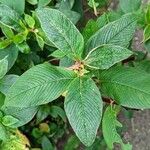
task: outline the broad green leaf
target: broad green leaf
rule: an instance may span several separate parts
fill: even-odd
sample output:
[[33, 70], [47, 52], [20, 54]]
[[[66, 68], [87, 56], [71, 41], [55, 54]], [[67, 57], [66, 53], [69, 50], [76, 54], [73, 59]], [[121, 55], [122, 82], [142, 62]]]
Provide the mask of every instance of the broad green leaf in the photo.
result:
[[90, 51], [88, 55], [87, 56], [84, 61], [85, 65], [86, 65], [92, 68], [97, 69], [107, 69], [114, 65], [115, 64], [127, 58], [133, 54], [131, 51], [125, 48], [119, 46], [111, 45], [103, 45]]
[[117, 120], [117, 116], [119, 109], [118, 111], [118, 107], [114, 107], [114, 108], [110, 106], [108, 107], [107, 107], [104, 113], [104, 115], [102, 121], [102, 129], [104, 138], [109, 149], [112, 150], [114, 149], [114, 145], [112, 144], [116, 143], [120, 143], [122, 148], [122, 150], [132, 150], [132, 146], [129, 144], [124, 144], [122, 140], [120, 135], [117, 132], [116, 127], [122, 127], [122, 124]]
[[77, 136], [81, 141], [84, 145], [89, 146], [94, 142], [97, 132], [98, 128], [100, 124], [102, 113], [102, 102], [101, 95], [97, 87], [92, 79], [91, 79], [84, 77], [79, 78], [79, 77], [73, 81], [69, 87], [68, 91], [66, 95], [64, 106], [66, 113], [67, 116], [71, 125]]
[[52, 1], [50, 0], [39, 0], [38, 5], [38, 7], [43, 7], [47, 5]]
[[7, 115], [3, 117], [2, 120], [2, 124], [7, 127], [13, 127], [15, 123], [16, 124], [18, 121], [19, 123], [19, 120], [10, 115]]
[[59, 64], [59, 66], [64, 67], [69, 67], [73, 65], [74, 63], [74, 61], [68, 57], [66, 56], [62, 58], [61, 57]]
[[6, 25], [11, 28], [12, 28], [17, 31], [20, 31], [21, 29], [21, 27], [19, 23], [20, 18], [19, 14], [12, 9], [6, 5], [0, 4], [0, 23], [4, 24], [2, 25]]
[[26, 124], [30, 121], [31, 121], [33, 117], [34, 117], [38, 110], [38, 108], [36, 107], [23, 108], [13, 107], [4, 107], [3, 105], [2, 110], [5, 115], [10, 115], [19, 120], [19, 122], [17, 122], [14, 124], [13, 125], [14, 129], [15, 128], [22, 126]]
[[51, 54], [49, 55], [56, 58], [62, 58], [66, 56], [66, 55], [63, 51], [57, 50], [56, 50]]
[[101, 83], [101, 89], [105, 96], [109, 97], [116, 101], [119, 104], [126, 107], [139, 109], [143, 109], [150, 108], [150, 74], [143, 72], [142, 71], [135, 68], [125, 67], [115, 67], [113, 68], [112, 68], [99, 74], [99, 78]]
[[8, 68], [8, 64], [7, 55], [6, 57], [0, 60], [0, 79], [2, 79], [7, 72]]
[[16, 75], [6, 75], [4, 78], [0, 79], [0, 92], [2, 92], [5, 96], [9, 90], [10, 87], [15, 83], [18, 78], [18, 76]]
[[25, 5], [25, 0], [0, 0], [1, 3], [7, 5], [8, 6], [17, 12], [21, 15], [24, 13]]
[[35, 24], [35, 22], [34, 18], [27, 14], [25, 14], [25, 20], [27, 24], [30, 28], [34, 28]]
[[121, 2], [119, 4], [121, 9], [124, 13], [128, 13], [137, 11], [140, 7], [141, 5], [141, 0], [118, 0]]
[[47, 63], [39, 65], [38, 65], [30, 69], [21, 76], [18, 79], [13, 85], [10, 89], [6, 97], [5, 104], [6, 106], [19, 107], [30, 107], [45, 104], [54, 100], [64, 93], [69, 85], [76, 75], [73, 71], [71, 71], [61, 68], [54, 67]]
[[82, 54], [84, 43], [83, 37], [71, 21], [64, 15], [59, 11], [58, 10], [45, 8], [46, 9], [41, 9], [37, 10], [37, 14], [41, 24], [41, 26], [43, 30], [48, 38], [58, 49], [63, 51], [68, 54], [68, 53], [72, 55], [77, 59], [77, 58], [80, 59]]
[[136, 26], [136, 17], [134, 15], [130, 14], [127, 14], [125, 15], [119, 19], [115, 21], [108, 24], [96, 32], [89, 40], [86, 46], [86, 51], [88, 52], [94, 48], [101, 46], [99, 45], [108, 44], [118, 45], [124, 47], [130, 46], [129, 45], [129, 43], [133, 36]]
[[0, 50], [0, 59], [4, 59], [2, 58], [7, 57], [8, 63], [8, 70], [13, 66], [18, 56], [18, 48], [13, 44], [11, 44], [11, 45], [7, 47], [4, 49]]

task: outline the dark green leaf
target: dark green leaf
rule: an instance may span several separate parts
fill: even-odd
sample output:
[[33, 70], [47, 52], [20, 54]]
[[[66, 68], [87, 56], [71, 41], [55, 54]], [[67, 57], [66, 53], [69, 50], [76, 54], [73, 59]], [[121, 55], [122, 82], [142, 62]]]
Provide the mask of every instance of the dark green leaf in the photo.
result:
[[97, 132], [98, 128], [100, 124], [102, 113], [102, 104], [101, 95], [97, 87], [92, 79], [81, 77], [82, 78], [77, 78], [73, 81], [69, 87], [68, 92], [67, 92], [64, 105], [66, 113], [67, 116], [71, 125], [77, 136], [81, 141], [81, 142], [87, 146], [89, 146], [94, 142]]
[[40, 105], [45, 104], [54, 100], [64, 93], [66, 89], [71, 82], [74, 78], [76, 76], [74, 72], [61, 68], [54, 67], [50, 65], [47, 63], [44, 64], [35, 66], [23, 74], [13, 85], [10, 89], [6, 98], [5, 104], [6, 106], [23, 107], [28, 107]]
[[46, 9], [39, 9], [37, 12], [38, 17], [40, 21], [42, 28], [48, 38], [58, 49], [63, 51], [68, 54], [68, 53], [72, 55], [76, 58], [80, 59], [82, 54], [84, 43], [82, 35], [79, 32], [72, 22], [58, 10], [45, 8]]
[[125, 48], [119, 46], [111, 45], [103, 45], [90, 51], [88, 55], [87, 56], [84, 61], [85, 65], [86, 65], [92, 68], [97, 69], [107, 69], [114, 65], [115, 64], [127, 58], [133, 54], [131, 51]]

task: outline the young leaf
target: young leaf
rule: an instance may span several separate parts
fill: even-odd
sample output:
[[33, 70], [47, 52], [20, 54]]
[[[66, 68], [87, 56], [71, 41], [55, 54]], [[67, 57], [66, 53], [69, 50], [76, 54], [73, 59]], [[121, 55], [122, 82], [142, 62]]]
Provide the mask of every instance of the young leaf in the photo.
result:
[[18, 78], [18, 76], [16, 75], [6, 75], [4, 78], [0, 79], [0, 92], [2, 92], [5, 96], [11, 86], [15, 83]]
[[42, 139], [42, 144], [41, 142], [42, 146], [42, 150], [54, 150], [53, 146], [49, 139], [45, 136], [43, 136]]
[[25, 0], [0, 0], [0, 2], [8, 6], [17, 12], [21, 15], [24, 13], [25, 5]]
[[121, 9], [124, 13], [128, 13], [137, 11], [139, 9], [141, 5], [141, 0], [118, 0], [120, 1], [119, 6], [120, 4]]
[[84, 43], [83, 37], [82, 36], [72, 22], [65, 16], [59, 11], [54, 9], [44, 8], [46, 9], [41, 9], [37, 10], [37, 14], [41, 24], [41, 26], [43, 30], [48, 38], [58, 49], [63, 51], [68, 54], [68, 53], [73, 55], [76, 58], [80, 59], [82, 54]]
[[45, 42], [44, 41], [42, 37], [37, 34], [36, 35], [36, 39], [39, 46], [42, 50], [43, 50]]
[[111, 98], [121, 105], [126, 107], [139, 109], [143, 109], [150, 108], [150, 74], [146, 73], [147, 72], [142, 72], [135, 68], [115, 67], [113, 68], [112, 68], [99, 74], [99, 78], [101, 83], [101, 89], [104, 94], [105, 95]]
[[27, 14], [25, 14], [25, 20], [27, 24], [30, 28], [34, 28], [35, 24], [35, 22], [34, 18]]
[[0, 4], [0, 23], [4, 24], [2, 25], [6, 25], [11, 28], [12, 28], [17, 31], [20, 31], [21, 27], [19, 23], [20, 17], [17, 12], [16, 12], [12, 9], [6, 5]]
[[82, 78], [77, 78], [73, 81], [72, 81], [71, 85], [70, 85], [66, 96], [64, 105], [66, 113], [67, 116], [71, 125], [77, 136], [81, 141], [84, 145], [89, 146], [94, 142], [97, 132], [98, 128], [100, 124], [102, 113], [102, 102], [101, 95], [93, 80], [85, 77], [80, 77]]
[[3, 25], [1, 25], [1, 28], [3, 33], [8, 39], [12, 39], [14, 35], [14, 34], [11, 28], [7, 26]]
[[87, 52], [88, 52], [94, 48], [101, 46], [99, 45], [108, 44], [118, 45], [124, 47], [130, 46], [129, 45], [129, 43], [133, 36], [136, 26], [136, 17], [132, 14], [126, 14], [121, 18], [115, 21], [108, 24], [99, 30], [89, 39], [87, 44], [86, 47]]
[[[114, 148], [113, 144], [116, 143], [120, 143], [122, 148], [122, 150], [127, 150], [132, 150], [132, 146], [129, 144], [124, 144], [122, 140], [120, 135], [117, 132], [116, 127], [119, 126], [117, 127], [122, 127], [122, 124], [117, 120], [117, 116], [119, 109], [118, 111], [118, 107], [114, 107], [114, 108], [110, 106], [106, 108], [102, 121], [102, 129], [104, 138], [109, 149], [114, 149]], [[125, 149], [125, 147], [128, 147], [128, 149], [127, 148]]]
[[99, 69], [107, 69], [114, 65], [115, 64], [127, 58], [133, 54], [131, 51], [125, 48], [119, 47], [121, 46], [109, 45], [103, 45], [90, 51], [88, 55], [87, 56], [84, 61], [85, 65], [86, 65], [92, 68]]
[[2, 124], [5, 126], [9, 127], [13, 127], [13, 125], [17, 123], [18, 121], [19, 123], [19, 120], [10, 115], [7, 115], [3, 117], [2, 120]]
[[7, 72], [8, 68], [8, 64], [7, 55], [4, 59], [0, 60], [0, 79], [2, 79]]
[[0, 41], [0, 50], [3, 49], [4, 49], [9, 46], [12, 42], [12, 40], [8, 39], [4, 39], [6, 40]]
[[50, 102], [54, 100], [64, 93], [69, 85], [76, 75], [73, 71], [70, 71], [62, 68], [58, 68], [50, 65], [47, 63], [39, 65], [38, 65], [30, 69], [21, 76], [10, 89], [6, 97], [5, 104], [6, 106], [23, 107], [30, 107], [44, 104]]

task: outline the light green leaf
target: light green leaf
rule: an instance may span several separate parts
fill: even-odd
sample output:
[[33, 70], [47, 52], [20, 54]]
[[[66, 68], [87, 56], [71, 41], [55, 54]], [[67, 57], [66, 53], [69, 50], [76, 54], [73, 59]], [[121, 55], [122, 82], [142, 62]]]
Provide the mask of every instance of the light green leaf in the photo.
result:
[[30, 28], [34, 28], [35, 24], [35, 22], [34, 18], [27, 14], [25, 14], [25, 20], [27, 24]]
[[89, 40], [86, 46], [86, 48], [87, 52], [88, 52], [94, 48], [101, 46], [99, 45], [107, 44], [111, 44], [120, 46], [125, 47], [129, 46], [129, 43], [133, 36], [136, 26], [136, 17], [133, 16], [135, 15], [130, 14], [126, 14], [121, 18], [115, 21], [108, 24], [96, 32]]
[[143, 34], [144, 38], [144, 40], [143, 38], [144, 42], [147, 42], [150, 38], [150, 25], [147, 25], [144, 30], [144, 36]]
[[133, 54], [131, 51], [125, 48], [119, 46], [111, 45], [103, 45], [90, 51], [88, 55], [87, 56], [84, 61], [85, 65], [86, 65], [92, 68], [97, 69], [107, 69], [114, 65], [115, 64], [127, 58]]
[[119, 104], [126, 107], [139, 109], [143, 109], [150, 108], [150, 74], [145, 72], [140, 72], [142, 71], [135, 68], [125, 67], [115, 67], [113, 68], [112, 68], [99, 74], [99, 78], [101, 83], [101, 87], [100, 85], [102, 91], [106, 96], [111, 98], [117, 102]]
[[[122, 148], [122, 150], [127, 150], [127, 146], [128, 148], [128, 150], [132, 150], [132, 146], [129, 144], [124, 144], [122, 140], [120, 135], [117, 132], [116, 128], [118, 125], [117, 115], [119, 110], [119, 108], [118, 107], [114, 107], [114, 108], [110, 106], [106, 108], [103, 118], [102, 123], [102, 129], [104, 138], [109, 149], [112, 150], [114, 149], [114, 145], [112, 144], [116, 143], [120, 143]], [[119, 123], [120, 125], [120, 122]]]
[[7, 72], [8, 68], [8, 63], [7, 56], [1, 60], [0, 61], [0, 79], [2, 79]]
[[7, 127], [13, 127], [13, 125], [17, 123], [19, 120], [10, 115], [7, 115], [3, 117], [2, 120], [2, 124]]
[[56, 58], [62, 58], [66, 56], [66, 55], [63, 51], [57, 50], [56, 50], [51, 54], [49, 55]]
[[147, 8], [147, 10], [145, 14], [145, 19], [147, 24], [150, 24], [150, 4]]
[[4, 78], [0, 79], [0, 90], [5, 96], [11, 86], [15, 83], [18, 78], [18, 76], [16, 75], [6, 75]]
[[64, 106], [66, 113], [67, 116], [71, 125], [77, 136], [81, 141], [84, 145], [89, 146], [94, 142], [97, 132], [98, 128], [100, 124], [102, 113], [102, 102], [101, 95], [93, 80], [85, 77], [80, 77], [82, 78], [77, 78], [73, 81], [69, 87], [68, 91], [66, 95]]
[[12, 39], [14, 35], [14, 34], [11, 28], [7, 26], [3, 25], [1, 25], [1, 28], [3, 33], [8, 39]]
[[34, 5], [38, 4], [38, 0], [26, 0], [27, 2], [33, 5]]
[[0, 41], [0, 50], [3, 49], [4, 49], [9, 46], [12, 42], [13, 41], [9, 39], [5, 39], [5, 40]]
[[45, 42], [44, 41], [42, 37], [37, 34], [36, 35], [36, 39], [39, 46], [42, 50], [43, 50]]
[[19, 23], [20, 18], [19, 14], [12, 9], [6, 5], [0, 4], [0, 23], [4, 24], [2, 25], [6, 25], [11, 28], [12, 28], [17, 31], [20, 31], [21, 27]]
[[6, 106], [23, 107], [30, 107], [45, 104], [54, 100], [64, 93], [69, 85], [76, 75], [73, 71], [71, 71], [61, 68], [54, 67], [52, 66], [47, 63], [44, 64], [35, 66], [30, 69], [21, 76], [18, 79], [13, 85], [10, 89], [6, 97], [5, 104]]
[[73, 57], [80, 59], [82, 54], [83, 50], [84, 43], [82, 35], [80, 33], [71, 21], [64, 15], [59, 11], [54, 9], [44, 8], [46, 9], [41, 9], [37, 10], [37, 14], [41, 24], [41, 26], [46, 35], [51, 42], [60, 50], [64, 51], [65, 53], [73, 55]]
[[13, 125], [14, 129], [15, 128], [22, 126], [26, 124], [30, 121], [31, 121], [33, 117], [34, 117], [38, 110], [38, 108], [36, 107], [23, 108], [13, 107], [4, 107], [3, 105], [2, 110], [5, 115], [10, 115], [19, 120], [19, 122], [17, 122], [14, 124]]
[[2, 58], [7, 57], [8, 63], [8, 70], [13, 66], [18, 56], [18, 48], [13, 44], [11, 44], [11, 45], [7, 47], [4, 49], [0, 50], [0, 59], [4, 59]]
[[141, 0], [118, 0], [121, 2], [119, 4], [121, 9], [124, 13], [128, 13], [137, 11], [140, 7], [141, 5]]
[[25, 0], [0, 0], [0, 2], [8, 6], [17, 12], [21, 15], [24, 13], [25, 5]]

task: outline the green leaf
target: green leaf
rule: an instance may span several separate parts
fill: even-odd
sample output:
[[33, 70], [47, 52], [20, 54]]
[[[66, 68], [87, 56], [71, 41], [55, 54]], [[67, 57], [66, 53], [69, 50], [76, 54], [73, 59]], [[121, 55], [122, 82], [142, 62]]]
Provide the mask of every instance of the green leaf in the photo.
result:
[[89, 67], [96, 69], [107, 69], [114, 65], [115, 64], [127, 58], [133, 54], [131, 51], [125, 48], [119, 46], [111, 45], [103, 45], [90, 51], [88, 55], [87, 56], [84, 61], [85, 65], [87, 65]]
[[72, 55], [76, 58], [80, 59], [82, 54], [84, 43], [83, 37], [71, 21], [59, 11], [58, 10], [45, 8], [46, 9], [39, 9], [37, 12], [38, 17], [40, 21], [41, 25], [42, 28], [48, 38], [58, 49], [64, 51], [67, 55], [68, 53]]
[[7, 72], [8, 68], [8, 64], [7, 55], [4, 59], [0, 60], [0, 79], [2, 79]]
[[150, 5], [148, 5], [147, 10], [145, 14], [145, 20], [147, 24], [150, 24]]
[[5, 95], [4, 94], [0, 92], [0, 108], [3, 106], [5, 98]]
[[0, 140], [6, 140], [7, 139], [7, 135], [5, 127], [1, 124], [0, 125]]
[[67, 116], [71, 125], [77, 136], [81, 141], [84, 145], [89, 146], [94, 142], [97, 132], [98, 128], [100, 124], [102, 113], [102, 102], [101, 95], [93, 80], [85, 77], [80, 77], [82, 78], [77, 78], [73, 81], [69, 87], [68, 91], [66, 95], [64, 106], [66, 113]]
[[32, 5], [34, 5], [38, 4], [38, 0], [25, 0]]
[[144, 40], [143, 38], [144, 42], [147, 42], [150, 38], [150, 25], [147, 25], [144, 30]]
[[4, 24], [2, 25], [6, 25], [11, 28], [12, 28], [17, 31], [20, 31], [21, 29], [21, 27], [19, 23], [20, 17], [17, 12], [14, 11], [14, 10], [7, 6], [2, 4], [0, 4], [0, 23]]
[[121, 18], [115, 21], [108, 24], [96, 32], [89, 40], [86, 46], [86, 48], [87, 52], [88, 52], [94, 48], [101, 46], [99, 45], [108, 44], [118, 45], [124, 47], [130, 46], [129, 45], [129, 43], [133, 36], [136, 26], [136, 18], [131, 14], [126, 14]]
[[44, 64], [35, 66], [30, 69], [21, 76], [19, 78], [13, 85], [10, 89], [6, 97], [5, 104], [6, 106], [23, 107], [30, 107], [45, 104], [54, 100], [64, 93], [66, 89], [71, 82], [74, 78], [76, 76], [74, 72], [61, 68], [54, 67], [50, 65], [47, 63]]
[[78, 138], [74, 135], [71, 135], [68, 140], [64, 147], [64, 150], [74, 150], [78, 148], [80, 144], [80, 142]]
[[17, 45], [17, 47], [19, 50], [20, 51], [25, 54], [27, 54], [31, 51], [29, 45], [28, 46], [27, 42], [24, 41], [24, 42]]
[[13, 116], [13, 117], [18, 119], [19, 121], [20, 122], [16, 122], [15, 124], [13, 124], [14, 129], [15, 128], [22, 126], [26, 124], [30, 121], [31, 121], [33, 117], [34, 117], [38, 110], [38, 108], [36, 107], [23, 108], [13, 107], [7, 107], [3, 106], [2, 109], [2, 110], [5, 115], [9, 115]]
[[43, 136], [42, 139], [42, 144], [41, 142], [42, 146], [42, 150], [54, 150], [54, 149], [51, 142], [50, 141], [46, 136]]
[[141, 0], [118, 0], [121, 2], [119, 4], [121, 9], [124, 13], [128, 13], [137, 11], [140, 7], [141, 5]]
[[62, 58], [66, 56], [66, 55], [63, 51], [57, 50], [56, 50], [51, 54], [49, 55], [56, 58]]
[[44, 41], [42, 37], [37, 34], [36, 35], [36, 39], [39, 46], [42, 50], [43, 50], [45, 42]]
[[24, 13], [25, 5], [25, 0], [0, 0], [0, 2], [8, 6], [17, 12], [21, 15]]
[[7, 115], [3, 117], [2, 120], [2, 124], [7, 127], [13, 127], [13, 125], [17, 123], [19, 120], [10, 115]]
[[9, 46], [12, 42], [12, 40], [8, 39], [4, 39], [6, 40], [0, 41], [0, 50], [3, 49], [4, 49]]
[[34, 18], [27, 14], [25, 14], [25, 20], [27, 24], [30, 28], [34, 28], [35, 24], [35, 22]]
[[27, 36], [25, 32], [21, 32], [23, 33], [20, 33], [16, 35], [13, 37], [13, 41], [15, 44], [19, 44], [26, 40], [26, 36]]
[[51, 106], [50, 111], [50, 115], [56, 118], [56, 117], [60, 116], [63, 120], [65, 123], [66, 121], [66, 115], [64, 111], [61, 107], [55, 106]]
[[7, 47], [4, 49], [0, 50], [0, 59], [4, 59], [2, 58], [7, 57], [8, 63], [8, 70], [13, 66], [18, 56], [18, 48], [13, 44], [11, 44], [11, 45]]
[[52, 1], [50, 0], [39, 0], [38, 5], [38, 7], [43, 7], [47, 5]]
[[18, 76], [16, 75], [6, 75], [4, 78], [0, 79], [0, 90], [5, 96], [6, 94], [9, 90], [10, 87], [15, 83], [18, 78]]
[[119, 104], [126, 107], [139, 109], [143, 109], [150, 108], [150, 74], [149, 74], [145, 72], [140, 72], [142, 71], [135, 68], [125, 67], [115, 67], [105, 71], [104, 71], [98, 75], [101, 83], [101, 87], [100, 85], [102, 91], [106, 96], [111, 98], [117, 102]]
[[12, 39], [14, 35], [14, 34], [11, 28], [7, 26], [3, 25], [1, 25], [1, 28], [3, 33], [8, 39]]
[[132, 146], [129, 144], [124, 144], [122, 140], [120, 135], [117, 132], [116, 127], [120, 127], [120, 122], [118, 122], [117, 117], [117, 116], [119, 109], [118, 107], [114, 107], [114, 108], [110, 106], [106, 108], [102, 121], [102, 129], [104, 138], [109, 149], [114, 149], [114, 145], [112, 144], [116, 143], [120, 143], [122, 148], [122, 150], [132, 150]]

